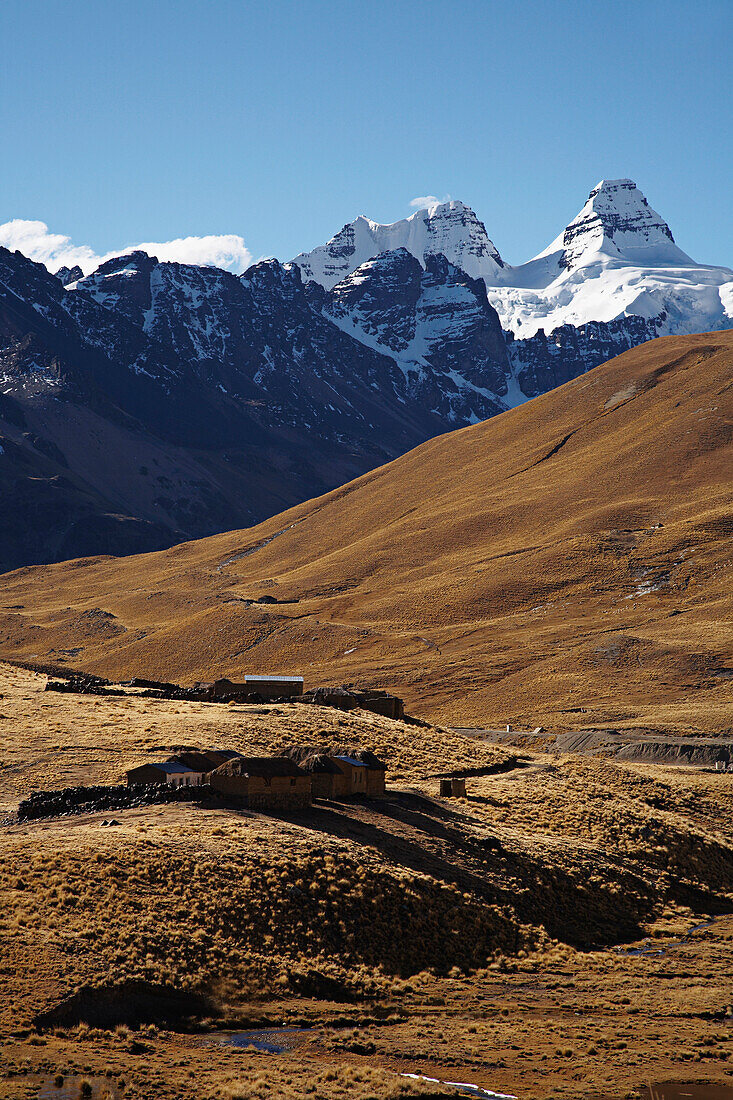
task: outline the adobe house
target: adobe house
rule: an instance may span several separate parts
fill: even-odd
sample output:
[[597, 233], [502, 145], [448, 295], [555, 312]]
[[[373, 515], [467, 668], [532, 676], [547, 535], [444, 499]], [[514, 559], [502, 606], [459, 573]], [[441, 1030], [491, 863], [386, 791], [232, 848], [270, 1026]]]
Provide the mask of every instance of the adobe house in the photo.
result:
[[359, 707], [385, 717], [397, 720], [405, 720], [404, 700], [385, 691], [375, 689], [362, 691], [356, 693]]
[[465, 778], [444, 778], [440, 780], [440, 793], [441, 797], [466, 797], [466, 782]]
[[207, 782], [224, 796], [236, 800], [251, 809], [263, 810], [278, 809], [286, 810], [304, 808], [311, 804], [311, 777], [289, 757], [238, 757], [221, 764], [208, 775]]
[[352, 709], [360, 708], [393, 719], [404, 720], [405, 715], [403, 699], [378, 689], [360, 690], [348, 685], [339, 687], [320, 687], [305, 693], [299, 701], [348, 711]]
[[220, 678], [212, 682], [198, 682], [195, 686], [195, 690], [200, 691], [207, 701], [224, 702], [257, 695], [262, 701], [276, 698], [301, 696], [305, 690], [303, 677], [293, 676], [247, 675], [239, 682], [234, 682], [226, 678]]
[[314, 753], [299, 761], [300, 767], [311, 777], [312, 793], [313, 798], [335, 799], [346, 795], [346, 776], [335, 760], [323, 753]]
[[313, 797], [339, 800], [361, 795], [367, 797], [383, 797], [386, 792], [386, 765], [368, 750], [357, 750], [341, 755], [332, 755], [307, 746], [299, 746], [284, 750], [285, 754], [296, 761], [311, 776]]
[[386, 764], [379, 759], [374, 753], [368, 750], [359, 750], [353, 755], [367, 767], [367, 797], [383, 797], [386, 793]]
[[196, 771], [177, 761], [167, 761], [145, 764], [129, 770], [125, 773], [128, 787], [139, 785], [168, 784], [174, 786], [188, 786], [201, 784], [203, 777], [203, 771]]
[[367, 795], [367, 778], [368, 770], [367, 765], [354, 757], [338, 755], [333, 759], [345, 777], [339, 785], [341, 789], [339, 793], [334, 793], [334, 797], [353, 797], [357, 795]]
[[302, 695], [304, 691], [304, 677], [293, 676], [246, 675], [244, 681], [248, 692], [258, 694], [264, 698], [284, 696], [290, 697]]

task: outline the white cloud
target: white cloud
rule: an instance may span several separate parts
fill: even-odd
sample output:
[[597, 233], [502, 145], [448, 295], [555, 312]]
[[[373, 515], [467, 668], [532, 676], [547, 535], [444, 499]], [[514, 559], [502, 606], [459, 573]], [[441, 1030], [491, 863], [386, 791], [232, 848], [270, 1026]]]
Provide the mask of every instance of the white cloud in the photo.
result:
[[432, 195], [421, 196], [413, 198], [408, 205], [417, 209], [427, 209], [438, 204], [451, 202], [451, 194], [445, 194], [442, 198]]
[[124, 253], [138, 249], [157, 256], [159, 260], [208, 266], [214, 266], [241, 273], [254, 261], [241, 236], [230, 234], [181, 238], [161, 243], [145, 243], [125, 248]]
[[441, 201], [435, 196], [430, 195], [426, 196], [421, 196], [412, 199], [409, 204], [412, 207], [419, 209], [423, 209], [439, 203]]
[[41, 221], [15, 219], [0, 225], [0, 245], [12, 250], [18, 250], [31, 259], [44, 264], [52, 271], [63, 265], [72, 267], [78, 264], [86, 272], [93, 269], [101, 261], [89, 246], [74, 246], [68, 236], [50, 233], [46, 224]]
[[100, 256], [87, 245], [75, 245], [67, 235], [51, 233], [43, 221], [15, 219], [0, 225], [0, 245], [13, 250], [18, 250], [30, 258], [45, 265], [52, 273], [62, 266], [80, 266], [86, 275], [105, 260], [135, 250], [142, 250], [163, 260], [223, 268], [240, 274], [254, 261], [241, 236], [231, 234], [181, 238], [165, 242], [149, 242], [128, 245]]

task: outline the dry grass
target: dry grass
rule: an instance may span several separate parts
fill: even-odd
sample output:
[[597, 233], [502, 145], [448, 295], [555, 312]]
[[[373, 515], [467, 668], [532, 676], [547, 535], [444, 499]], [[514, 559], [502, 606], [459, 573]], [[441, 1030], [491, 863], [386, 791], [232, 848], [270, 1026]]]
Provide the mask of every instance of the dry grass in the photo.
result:
[[[597, 1094], [620, 1099], [636, 1084], [671, 1078], [733, 1081], [733, 1048], [726, 1011], [733, 982], [733, 916], [688, 936], [710, 914], [733, 907], [733, 776], [533, 753], [530, 766], [468, 781], [468, 798], [442, 802], [426, 772], [498, 759], [499, 751], [436, 728], [421, 729], [364, 714], [291, 707], [230, 707], [44, 694], [42, 676], [0, 665], [0, 800], [6, 811], [32, 787], [116, 779], [124, 766], [177, 745], [227, 745], [261, 751], [298, 740], [376, 746], [391, 762], [386, 801], [317, 808], [285, 818], [182, 804], [116, 812], [117, 827], [101, 827], [107, 813], [0, 827], [0, 1095], [26, 1099], [57, 1074], [125, 1084], [125, 1096], [154, 1100], [233, 1100], [237, 1096], [387, 1098], [436, 1092], [398, 1076], [409, 1071], [445, 1080], [467, 1080], [527, 1099]], [[305, 1023], [316, 1030], [305, 1044], [280, 1057], [196, 1047], [197, 1039], [152, 1027], [135, 1031], [88, 1026], [17, 1035], [37, 1014], [65, 1001], [79, 988], [139, 980], [212, 995], [212, 1022], [241, 1027]], [[645, 935], [665, 955], [625, 956], [613, 945]]]
[[49, 789], [80, 784], [123, 782], [125, 770], [151, 759], [158, 760], [186, 746], [226, 747], [257, 754], [276, 752], [288, 745], [317, 742], [327, 747], [351, 746], [371, 749], [387, 762], [392, 778], [433, 773], [442, 769], [488, 765], [506, 759], [507, 753], [437, 727], [418, 728], [360, 711], [345, 714], [330, 708], [294, 705], [240, 706], [132, 698], [105, 698], [43, 692], [47, 677], [0, 663], [0, 810], [12, 808], [33, 786]]
[[[120, 1095], [152, 1100], [392, 1098], [436, 1091], [398, 1076], [405, 1070], [538, 1098], [623, 1097], [638, 1086], [667, 1079], [732, 1082], [733, 917], [708, 918], [733, 910], [733, 776], [532, 753], [530, 767], [468, 781], [468, 798], [441, 802], [431, 773], [498, 762], [507, 754], [439, 727], [418, 728], [366, 714], [291, 706], [244, 707], [44, 694], [42, 677], [0, 664], [0, 813], [7, 814], [31, 788], [118, 781], [126, 768], [184, 747], [226, 746], [259, 754], [300, 742], [369, 747], [388, 760], [390, 795], [384, 802], [320, 807], [284, 818], [182, 804], [119, 812], [114, 829], [99, 814], [0, 827], [0, 1088], [4, 1100], [26, 1100], [55, 1075], [111, 1084]], [[504, 417], [429, 443], [382, 470], [261, 526], [138, 558], [87, 560], [6, 575], [0, 632], [3, 653], [68, 663], [104, 673], [187, 679], [262, 669], [304, 672], [309, 683], [351, 680], [395, 689], [419, 712], [454, 724], [643, 725], [670, 732], [730, 732], [730, 511], [728, 402], [733, 334], [657, 340]], [[107, 1030], [92, 1024], [27, 1033], [34, 1014], [66, 1002], [78, 989], [137, 980], [210, 996], [211, 1025], [310, 1024], [312, 1037], [280, 1057], [196, 1045], [198, 1037], [152, 1028]], [[626, 955], [617, 945], [643, 936], [662, 954]], [[263, 607], [242, 602], [265, 591], [300, 602]], [[608, 398], [632, 382], [636, 396], [608, 410]], [[286, 526], [286, 532], [248, 556], [237, 556]]]
[[359, 1100], [398, 1100], [409, 1097], [435, 1095], [455, 1095], [453, 1090], [401, 1079], [394, 1073], [369, 1066], [333, 1065], [305, 1075], [291, 1071], [280, 1071], [273, 1075], [270, 1069], [253, 1075], [249, 1080], [237, 1083], [225, 1093], [228, 1100], [269, 1100], [274, 1091], [283, 1100], [300, 1100], [304, 1097], [310, 1097], [314, 1100], [341, 1100], [345, 1096]]
[[[403, 694], [413, 712], [447, 724], [519, 724], [574, 728], [586, 724], [643, 725], [670, 732], [732, 732], [730, 685], [724, 677], [732, 646], [730, 560], [731, 372], [733, 333], [720, 333], [652, 341], [529, 403], [482, 424], [437, 439], [318, 500], [308, 502], [249, 531], [232, 532], [157, 553], [124, 559], [98, 558], [16, 571], [3, 577], [0, 641], [5, 654], [56, 660], [111, 675], [144, 675], [185, 680], [260, 670], [303, 672], [309, 685], [354, 680]], [[300, 601], [267, 607], [245, 602], [264, 593]], [[608, 400], [634, 383], [634, 396], [607, 409]]]

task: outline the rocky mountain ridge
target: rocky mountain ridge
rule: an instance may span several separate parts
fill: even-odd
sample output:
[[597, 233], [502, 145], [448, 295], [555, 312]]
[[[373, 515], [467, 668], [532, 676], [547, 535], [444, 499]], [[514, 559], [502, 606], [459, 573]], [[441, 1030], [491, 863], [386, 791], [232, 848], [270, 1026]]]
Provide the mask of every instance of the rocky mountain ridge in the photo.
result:
[[696, 264], [676, 247], [668, 227], [629, 180], [602, 181], [561, 236], [530, 263], [513, 268], [502, 259], [473, 210], [459, 202], [439, 203], [388, 227], [360, 218], [326, 245], [289, 263], [261, 260], [239, 276], [213, 267], [161, 262], [141, 250], [108, 260], [86, 277], [78, 268], [51, 273], [19, 254], [0, 249], [0, 504], [9, 518], [0, 537], [0, 569], [83, 554], [151, 549], [254, 522], [378, 466], [432, 436], [485, 419], [560, 385], [617, 354], [658, 335], [699, 327], [724, 328], [733, 324], [733, 273]]
[[[151, 549], [256, 521], [301, 500], [316, 496], [459, 424], [491, 415], [505, 407], [487, 389], [509, 367], [500, 326], [486, 301], [478, 304], [472, 322], [499, 358], [485, 365], [485, 385], [475, 386], [452, 368], [463, 363], [456, 332], [446, 332], [446, 363], [425, 364], [417, 381], [384, 349], [362, 343], [331, 318], [295, 268], [264, 260], [239, 277], [216, 269], [160, 262], [141, 252], [105, 262], [96, 272], [65, 289], [60, 280], [20, 254], [0, 249], [0, 506], [8, 517], [0, 537], [0, 568], [81, 555]], [[466, 354], [471, 373], [481, 381], [482, 359]], [[468, 282], [461, 272], [452, 271], [457, 285]]]
[[[482, 224], [470, 208], [455, 202], [436, 204], [392, 225], [378, 225], [362, 217], [344, 227], [329, 243], [294, 258], [307, 279], [315, 279], [327, 288], [397, 241], [425, 265], [426, 257], [439, 251], [451, 262], [485, 283], [490, 304], [497, 310], [503, 328], [515, 341], [533, 338], [542, 331], [548, 337], [564, 325], [618, 322], [629, 316], [650, 321], [653, 336], [724, 329], [733, 326], [733, 270], [699, 264], [677, 247], [668, 224], [651, 206], [631, 179], [601, 180], [592, 191], [580, 212], [553, 242], [530, 261], [514, 266], [502, 259]], [[638, 331], [638, 322], [631, 321], [630, 333]], [[473, 255], [481, 257], [480, 262], [471, 262]], [[352, 239], [354, 248], [344, 247]], [[525, 348], [524, 359], [532, 352]]]

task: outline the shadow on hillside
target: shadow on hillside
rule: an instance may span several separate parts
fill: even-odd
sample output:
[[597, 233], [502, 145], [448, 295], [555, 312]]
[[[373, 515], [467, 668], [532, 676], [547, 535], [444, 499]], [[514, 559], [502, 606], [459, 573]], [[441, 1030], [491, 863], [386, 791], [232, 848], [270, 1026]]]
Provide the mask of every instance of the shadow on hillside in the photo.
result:
[[543, 925], [551, 936], [582, 948], [637, 939], [641, 933], [641, 922], [660, 900], [654, 886], [628, 870], [611, 864], [602, 865], [591, 855], [570, 869], [521, 848], [506, 849], [494, 837], [481, 838], [461, 830], [463, 824], [475, 824], [465, 815], [411, 792], [385, 800], [350, 804], [318, 802], [309, 812], [297, 816], [299, 826], [376, 850], [390, 862], [468, 892], [488, 903], [511, 907], [522, 922]]

